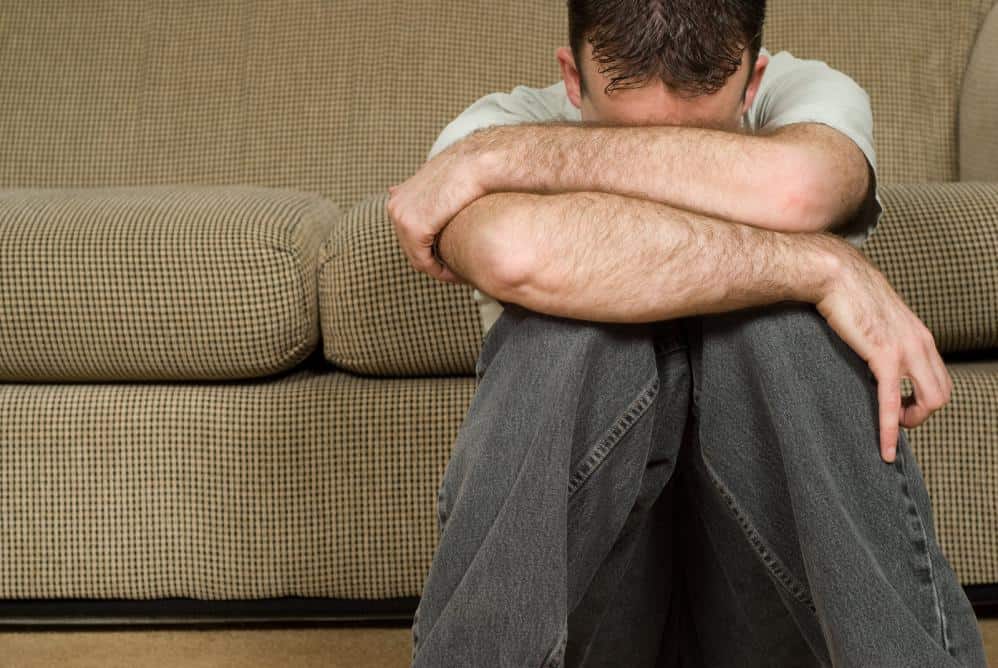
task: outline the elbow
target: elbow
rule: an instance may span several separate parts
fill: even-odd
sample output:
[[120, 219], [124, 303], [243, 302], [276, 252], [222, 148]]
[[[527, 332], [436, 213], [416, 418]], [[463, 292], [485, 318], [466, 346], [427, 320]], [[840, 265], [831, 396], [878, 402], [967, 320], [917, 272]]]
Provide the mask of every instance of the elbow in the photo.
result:
[[483, 229], [478, 250], [481, 269], [479, 286], [482, 291], [499, 300], [519, 303], [534, 274], [534, 254], [531, 250], [521, 223], [509, 201], [501, 213], [497, 211], [489, 218], [489, 224]]
[[830, 177], [829, 171], [822, 169], [812, 161], [800, 160], [792, 162], [793, 166], [785, 172], [773, 199], [778, 203], [775, 209], [778, 219], [776, 223], [781, 231], [790, 232], [818, 232], [826, 230], [840, 222], [842, 211], [842, 198], [835, 179]]
[[483, 250], [482, 290], [497, 299], [506, 302], [521, 303], [523, 293], [530, 284], [533, 262], [530, 252], [513, 238], [492, 239]]

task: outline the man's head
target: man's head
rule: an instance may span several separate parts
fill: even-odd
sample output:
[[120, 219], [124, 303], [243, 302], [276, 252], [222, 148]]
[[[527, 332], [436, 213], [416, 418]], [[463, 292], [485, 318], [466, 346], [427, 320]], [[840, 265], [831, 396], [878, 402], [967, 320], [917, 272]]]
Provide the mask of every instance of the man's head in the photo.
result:
[[751, 105], [768, 60], [759, 54], [766, 0], [567, 0], [570, 47], [560, 47], [556, 53], [571, 102], [580, 109], [582, 120], [624, 124], [688, 125], [733, 130], [739, 127], [742, 116]]

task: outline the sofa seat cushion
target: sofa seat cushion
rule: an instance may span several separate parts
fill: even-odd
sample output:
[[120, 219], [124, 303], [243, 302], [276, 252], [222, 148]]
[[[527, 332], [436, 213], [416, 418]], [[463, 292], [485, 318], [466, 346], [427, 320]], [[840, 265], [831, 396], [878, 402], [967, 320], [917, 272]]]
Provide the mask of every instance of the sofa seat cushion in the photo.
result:
[[[332, 370], [318, 354], [296, 369], [272, 378], [214, 383], [0, 384], [0, 513], [5, 529], [0, 534], [0, 598], [195, 598], [207, 600], [301, 596], [376, 599], [419, 595], [438, 541], [437, 492], [456, 437], [476, 388], [472, 377], [393, 379], [366, 378]], [[998, 417], [998, 363], [949, 365], [954, 384], [953, 402], [909, 434], [932, 500], [939, 539], [963, 585], [998, 583], [998, 450], [993, 447]]]
[[212, 383], [0, 384], [0, 599], [41, 598], [195, 598], [205, 600], [268, 598], [289, 596], [370, 599], [418, 595], [437, 542], [436, 493], [459, 426], [474, 393], [474, 378], [372, 379], [335, 371], [317, 353], [291, 371], [266, 378]]
[[922, 471], [931, 498], [934, 526], [943, 549], [963, 585], [998, 583], [998, 480], [998, 450], [995, 446], [998, 433], [998, 358], [988, 361], [947, 363], [947, 368], [953, 380], [953, 389], [950, 402], [917, 428], [906, 430], [915, 456]]
[[156, 186], [59, 189], [12, 189], [0, 191], [0, 381], [210, 380], [264, 376], [295, 366], [317, 347], [319, 337], [316, 268], [318, 250], [338, 216], [336, 205], [312, 193], [242, 186]]

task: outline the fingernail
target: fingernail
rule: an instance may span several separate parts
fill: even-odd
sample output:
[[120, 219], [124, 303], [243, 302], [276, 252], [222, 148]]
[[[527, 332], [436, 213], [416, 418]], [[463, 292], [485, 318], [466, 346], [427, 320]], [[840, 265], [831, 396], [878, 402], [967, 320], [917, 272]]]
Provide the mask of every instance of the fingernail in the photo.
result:
[[887, 451], [887, 455], [888, 459], [889, 462], [893, 462], [895, 458], [896, 450], [894, 447], [890, 447]]

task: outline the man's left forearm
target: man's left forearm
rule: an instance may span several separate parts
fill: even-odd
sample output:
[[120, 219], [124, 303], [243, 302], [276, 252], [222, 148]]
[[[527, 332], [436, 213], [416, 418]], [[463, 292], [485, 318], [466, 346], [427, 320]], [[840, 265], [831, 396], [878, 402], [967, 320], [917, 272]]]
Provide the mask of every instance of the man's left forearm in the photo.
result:
[[834, 280], [840, 259], [852, 247], [829, 233], [783, 233], [712, 219], [655, 202], [605, 193], [573, 193], [549, 196], [520, 193], [498, 193], [480, 198], [454, 218], [440, 234], [440, 254], [451, 270], [494, 298], [553, 315], [606, 322], [648, 322], [723, 311], [787, 300], [818, 302]]
[[547, 194], [578, 191], [599, 191], [641, 198], [726, 220], [778, 231], [819, 231], [828, 229], [847, 219], [857, 209], [869, 185], [868, 163], [860, 150], [851, 140], [832, 128], [812, 123], [791, 125], [763, 135], [681, 126], [618, 126], [602, 124], [561, 122], [490, 127], [470, 135], [466, 149], [487, 192], [516, 191]]

